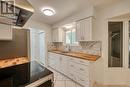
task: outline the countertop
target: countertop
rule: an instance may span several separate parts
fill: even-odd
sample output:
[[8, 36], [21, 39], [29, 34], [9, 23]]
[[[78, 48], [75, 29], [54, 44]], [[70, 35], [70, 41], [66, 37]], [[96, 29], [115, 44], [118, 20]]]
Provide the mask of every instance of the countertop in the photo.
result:
[[55, 53], [67, 56], [69, 56], [73, 57], [87, 60], [91, 61], [95, 61], [101, 57], [98, 55], [93, 55], [85, 53], [77, 52], [63, 52], [58, 50], [56, 51], [51, 50], [53, 51], [47, 51], [50, 52]]
[[23, 64], [29, 62], [28, 58], [26, 57], [19, 57], [19, 58], [5, 59], [0, 60], [0, 69], [3, 68], [4, 68], [16, 65]]

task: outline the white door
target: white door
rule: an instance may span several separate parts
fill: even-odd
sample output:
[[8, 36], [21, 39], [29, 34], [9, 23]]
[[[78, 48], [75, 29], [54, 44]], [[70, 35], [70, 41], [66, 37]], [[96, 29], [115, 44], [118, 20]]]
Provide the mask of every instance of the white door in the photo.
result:
[[45, 64], [45, 33], [43, 31], [35, 29], [30, 29], [30, 55], [31, 61], [35, 60], [43, 64]]
[[38, 38], [39, 44], [36, 45], [39, 45], [38, 48], [39, 46], [38, 51], [39, 49], [38, 53], [39, 51], [38, 56], [38, 61], [43, 64], [45, 64], [45, 33], [44, 32], [40, 32], [39, 34], [38, 32]]

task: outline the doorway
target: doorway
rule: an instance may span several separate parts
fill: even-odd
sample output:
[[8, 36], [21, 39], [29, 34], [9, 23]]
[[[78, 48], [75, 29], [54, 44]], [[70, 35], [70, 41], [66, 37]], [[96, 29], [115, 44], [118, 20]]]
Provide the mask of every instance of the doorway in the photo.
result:
[[42, 64], [43, 65], [45, 65], [45, 51], [46, 53], [45, 48], [45, 35], [44, 31], [35, 29], [30, 29], [30, 51], [31, 61], [35, 61], [34, 60]]
[[39, 62], [44, 65], [45, 65], [45, 33], [42, 31], [41, 30], [38, 34], [38, 40], [37, 38], [38, 42], [37, 41], [38, 49], [37, 47], [38, 51], [37, 50], [38, 54], [37, 52], [38, 56], [37, 54], [38, 58], [38, 62]]

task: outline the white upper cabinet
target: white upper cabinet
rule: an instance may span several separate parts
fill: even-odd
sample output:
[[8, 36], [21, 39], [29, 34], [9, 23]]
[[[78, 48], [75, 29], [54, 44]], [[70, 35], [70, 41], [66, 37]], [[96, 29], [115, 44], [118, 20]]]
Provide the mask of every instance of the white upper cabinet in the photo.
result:
[[12, 30], [11, 25], [1, 24], [0, 25], [0, 40], [12, 40]]
[[63, 42], [63, 29], [61, 28], [55, 28], [57, 29], [53, 29], [52, 32], [52, 38], [53, 40], [51, 41], [56, 42]]
[[90, 18], [83, 19], [76, 22], [76, 35], [77, 41], [91, 41], [92, 39], [92, 27], [93, 29], [92, 25], [93, 21], [92, 17], [88, 17]]

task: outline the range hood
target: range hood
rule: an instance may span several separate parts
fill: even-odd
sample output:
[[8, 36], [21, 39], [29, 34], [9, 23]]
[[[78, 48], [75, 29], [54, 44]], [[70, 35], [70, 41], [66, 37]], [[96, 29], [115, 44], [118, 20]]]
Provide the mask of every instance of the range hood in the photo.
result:
[[[33, 7], [31, 5], [28, 1], [24, 0], [13, 0], [15, 1], [13, 5], [12, 3], [9, 8], [11, 12], [12, 11], [14, 10], [14, 12], [13, 16], [8, 16], [6, 13], [6, 16], [5, 15], [3, 16], [3, 13], [2, 16], [3, 17], [6, 17], [6, 18], [7, 20], [5, 21], [10, 21], [12, 22], [8, 22], [4, 24], [13, 24], [15, 26], [23, 27], [24, 25], [27, 21], [32, 15], [34, 11]], [[5, 1], [0, 1], [3, 3], [8, 3]], [[0, 22], [2, 22], [1, 19]]]

